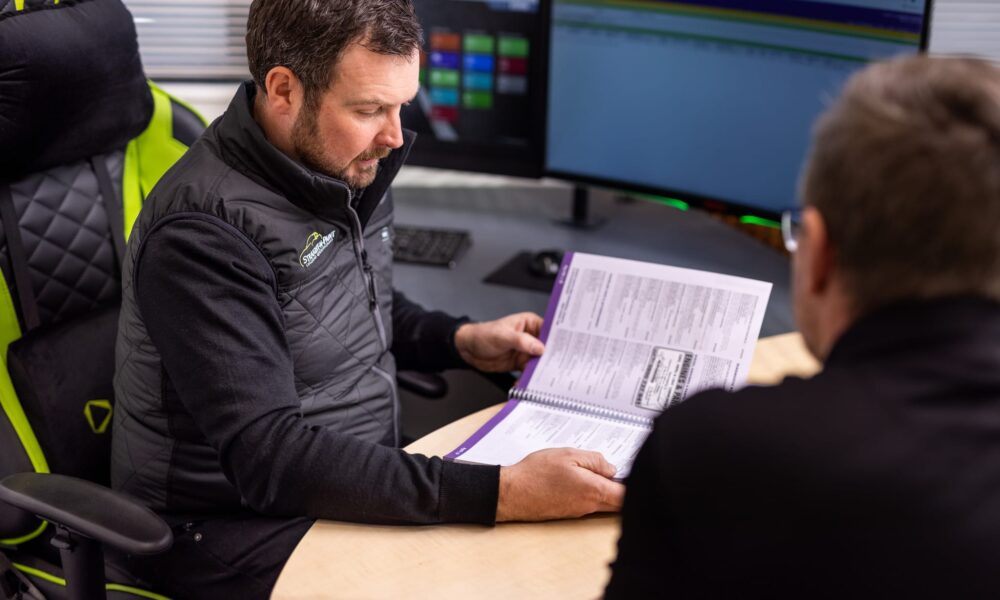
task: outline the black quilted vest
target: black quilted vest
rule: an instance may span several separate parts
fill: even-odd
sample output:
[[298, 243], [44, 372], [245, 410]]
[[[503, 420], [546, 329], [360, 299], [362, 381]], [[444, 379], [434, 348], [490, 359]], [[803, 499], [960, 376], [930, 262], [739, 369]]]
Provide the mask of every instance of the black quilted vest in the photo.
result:
[[[132, 279], [137, 253], [146, 234], [160, 221], [182, 213], [207, 213], [229, 224], [258, 248], [270, 263], [277, 278], [277, 300], [283, 311], [286, 338], [293, 357], [297, 389], [304, 417], [313, 424], [375, 442], [398, 444], [398, 401], [395, 386], [395, 364], [391, 353], [391, 241], [392, 209], [388, 187], [405, 158], [414, 134], [404, 131], [406, 144], [383, 161], [378, 177], [352, 209], [351, 192], [344, 183], [303, 168], [269, 144], [250, 112], [254, 87], [249, 82], [240, 89], [227, 111], [161, 180], [145, 204], [131, 235], [123, 271], [123, 301], [119, 327], [115, 389], [117, 401], [112, 449], [112, 479], [115, 487], [136, 496], [156, 510], [230, 507], [242, 503], [236, 489], [225, 479], [215, 450], [205, 441], [177, 440], [171, 435], [161, 396], [161, 367], [159, 353], [149, 338], [137, 305]], [[198, 489], [198, 497], [177, 498], [177, 489]], [[174, 443], [187, 445], [177, 452]], [[168, 495], [168, 474], [173, 488]]]

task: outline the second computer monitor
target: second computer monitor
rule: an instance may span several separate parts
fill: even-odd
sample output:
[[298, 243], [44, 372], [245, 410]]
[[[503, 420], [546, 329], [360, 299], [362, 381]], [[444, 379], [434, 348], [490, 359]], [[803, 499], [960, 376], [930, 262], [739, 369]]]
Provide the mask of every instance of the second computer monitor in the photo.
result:
[[710, 0], [669, 2], [634, 0], [555, 0], [552, 8], [549, 73], [547, 167], [556, 176], [672, 196], [712, 206], [772, 217], [795, 202], [795, 180], [808, 148], [811, 125], [850, 74], [874, 59], [919, 51], [922, 43], [929, 0]]
[[419, 137], [410, 156], [409, 164], [532, 177], [540, 176], [543, 170], [545, 67], [546, 56], [544, 19], [548, 5], [541, 0], [414, 0], [415, 9], [424, 31], [424, 45], [421, 55], [421, 83], [418, 97], [402, 112], [403, 126], [416, 131]]

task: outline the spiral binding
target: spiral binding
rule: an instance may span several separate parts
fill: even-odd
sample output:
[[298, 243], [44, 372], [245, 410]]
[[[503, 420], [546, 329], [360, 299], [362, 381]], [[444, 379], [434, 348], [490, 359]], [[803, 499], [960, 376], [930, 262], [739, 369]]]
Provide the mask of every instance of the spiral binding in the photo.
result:
[[510, 389], [508, 396], [513, 399], [530, 401], [566, 411], [586, 414], [598, 418], [610, 421], [624, 422], [628, 424], [638, 425], [647, 428], [651, 428], [653, 424], [653, 419], [639, 416], [586, 402], [569, 399], [559, 395], [514, 387]]

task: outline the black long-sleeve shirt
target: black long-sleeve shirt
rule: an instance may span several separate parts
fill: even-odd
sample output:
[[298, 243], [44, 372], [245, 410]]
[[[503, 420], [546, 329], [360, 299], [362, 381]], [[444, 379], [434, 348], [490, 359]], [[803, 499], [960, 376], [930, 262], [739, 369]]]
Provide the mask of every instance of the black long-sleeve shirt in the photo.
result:
[[627, 483], [620, 542], [606, 598], [992, 598], [1000, 589], [996, 555], [1000, 542], [1000, 304], [983, 299], [956, 298], [900, 303], [861, 318], [836, 343], [821, 373], [809, 380], [790, 378], [774, 387], [748, 387], [734, 393], [708, 390], [661, 414], [639, 454]]
[[[259, 250], [211, 217], [178, 219], [150, 233], [135, 269], [137, 301], [149, 335], [161, 354], [164, 373], [163, 400], [190, 415], [198, 431], [173, 431], [176, 436], [202, 436], [216, 450], [224, 473], [249, 507], [266, 514], [293, 515], [377, 523], [494, 522], [499, 482], [499, 468], [451, 463], [415, 455], [309, 424], [302, 414], [293, 376], [293, 360], [284, 336], [281, 310], [276, 296], [274, 272]], [[402, 368], [441, 369], [462, 363], [452, 344], [457, 321], [440, 312], [428, 312], [396, 293], [393, 308], [393, 353]]]

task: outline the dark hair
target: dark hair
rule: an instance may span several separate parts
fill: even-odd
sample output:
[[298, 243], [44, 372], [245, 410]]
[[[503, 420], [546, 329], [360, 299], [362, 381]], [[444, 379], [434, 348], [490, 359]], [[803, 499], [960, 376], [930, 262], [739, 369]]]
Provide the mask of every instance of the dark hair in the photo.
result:
[[421, 30], [410, 0], [254, 0], [249, 11], [246, 39], [247, 55], [250, 71], [257, 87], [263, 91], [267, 73], [276, 66], [286, 66], [302, 81], [307, 102], [314, 102], [330, 84], [335, 66], [344, 51], [353, 43], [359, 43], [373, 52], [390, 55], [409, 56], [421, 45]]
[[981, 60], [917, 56], [873, 64], [850, 79], [840, 97], [816, 125], [812, 151], [802, 177], [800, 195], [806, 205], [814, 206], [824, 216], [838, 269], [842, 272], [854, 310], [861, 313], [903, 298], [923, 298], [965, 294], [984, 296], [1000, 301], [1000, 70]]

